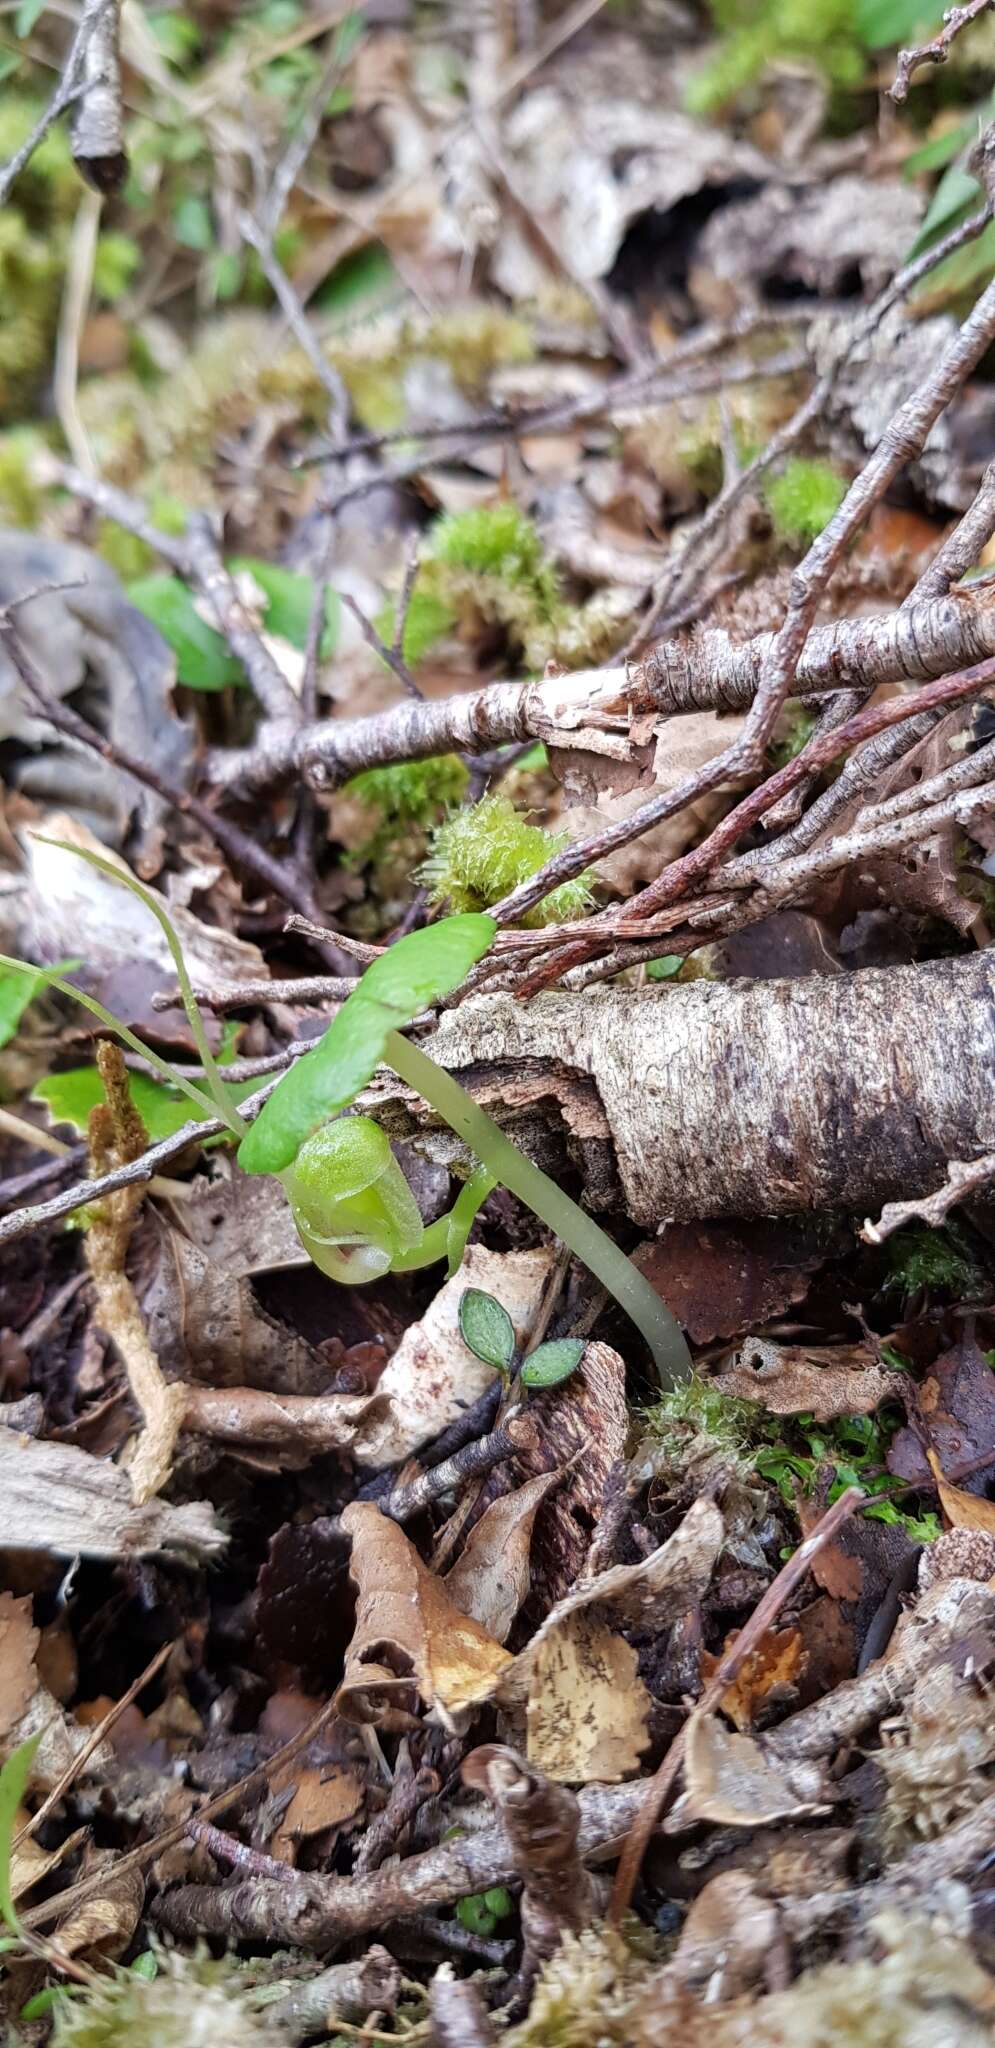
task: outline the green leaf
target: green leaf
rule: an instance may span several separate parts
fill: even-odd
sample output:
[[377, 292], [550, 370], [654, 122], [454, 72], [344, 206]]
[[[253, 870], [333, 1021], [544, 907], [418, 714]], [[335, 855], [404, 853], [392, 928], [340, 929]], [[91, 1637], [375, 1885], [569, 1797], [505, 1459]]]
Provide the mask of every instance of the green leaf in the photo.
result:
[[356, 50], [366, 30], [366, 20], [364, 12], [360, 9], [354, 9], [344, 16], [335, 30], [332, 43], [332, 54], [336, 63], [343, 68], [348, 64]]
[[646, 962], [646, 974], [649, 979], [660, 981], [672, 979], [678, 974], [684, 963], [684, 956], [676, 955], [666, 955]]
[[489, 1911], [498, 1919], [510, 1916], [515, 1910], [513, 1897], [504, 1886], [495, 1886], [487, 1890], [483, 1895], [484, 1902]]
[[246, 680], [241, 662], [231, 655], [223, 638], [199, 615], [187, 586], [176, 576], [151, 575], [130, 584], [127, 589], [128, 600], [155, 624], [176, 655], [178, 680], [193, 689], [209, 692], [219, 691], [231, 685], [244, 684]]
[[474, 1355], [503, 1374], [510, 1373], [516, 1348], [514, 1328], [508, 1313], [495, 1297], [481, 1289], [469, 1288], [462, 1294], [459, 1306], [459, 1323], [463, 1340]]
[[131, 1975], [147, 1981], [153, 1981], [158, 1976], [158, 1961], [155, 1951], [151, 1949], [142, 1953], [128, 1966]]
[[12, 1896], [12, 1849], [15, 1818], [27, 1786], [33, 1761], [41, 1739], [40, 1733], [19, 1745], [10, 1755], [0, 1771], [0, 1918], [14, 1935], [20, 1934], [20, 1924]]
[[486, 1937], [492, 1933], [496, 1924], [496, 1917], [485, 1904], [485, 1895], [471, 1895], [458, 1901], [456, 1908], [456, 1917], [460, 1924], [472, 1933]]
[[290, 1166], [304, 1141], [326, 1118], [345, 1108], [368, 1082], [383, 1057], [387, 1034], [410, 1023], [421, 1010], [456, 988], [492, 943], [497, 928], [494, 920], [484, 914], [467, 912], [403, 937], [368, 968], [315, 1049], [304, 1056], [285, 1074], [241, 1143], [237, 1157], [244, 1171], [278, 1173]]
[[[232, 572], [247, 571], [263, 592], [267, 600], [265, 624], [268, 631], [284, 639], [300, 650], [306, 649], [311, 612], [315, 596], [315, 585], [312, 578], [274, 563], [254, 558], [237, 557], [227, 563]], [[340, 599], [335, 591], [327, 590], [321, 652], [325, 659], [334, 652], [340, 629]]]
[[956, 162], [948, 169], [938, 185], [909, 254], [914, 257], [926, 249], [940, 228], [947, 228], [953, 224], [957, 215], [977, 205], [981, 195], [978, 182]]
[[903, 176], [910, 180], [924, 172], [945, 167], [968, 145], [977, 131], [977, 117], [959, 123], [932, 138], [904, 160], [902, 167]]
[[[34, 1086], [31, 1099], [47, 1104], [53, 1123], [70, 1125], [85, 1135], [90, 1110], [106, 1098], [96, 1065], [89, 1065], [66, 1070], [43, 1078]], [[141, 1116], [152, 1143], [171, 1136], [193, 1119], [207, 1121], [206, 1107], [202, 1112], [184, 1096], [174, 1094], [165, 1086], [140, 1073], [130, 1073], [129, 1088], [133, 1103]], [[251, 1082], [225, 1084], [235, 1105], [259, 1084]]]
[[313, 303], [320, 312], [340, 317], [354, 315], [361, 309], [369, 311], [371, 302], [384, 300], [398, 289], [400, 281], [391, 257], [382, 243], [374, 242], [341, 260], [315, 295]]
[[21, 0], [15, 16], [14, 31], [17, 37], [22, 38], [29, 36], [44, 11], [47, 0]]
[[940, 21], [942, 13], [942, 0], [856, 0], [856, 28], [861, 39], [869, 49], [879, 49], [906, 42], [919, 30], [927, 30]]
[[521, 1369], [522, 1384], [532, 1388], [548, 1388], [559, 1384], [570, 1376], [578, 1366], [586, 1348], [586, 1340], [566, 1338], [543, 1343], [529, 1357]]
[[14, 1038], [22, 1016], [33, 1000], [42, 993], [55, 977], [75, 971], [82, 963], [78, 959], [59, 962], [50, 969], [21, 969], [9, 966], [0, 967], [0, 1048], [5, 1046]]
[[45, 1988], [32, 1997], [22, 2006], [19, 2016], [23, 2021], [32, 2021], [46, 2017], [62, 2002], [71, 1997], [80, 1995], [84, 1987], [78, 1986], [69, 1987], [54, 1985]]
[[173, 214], [173, 227], [176, 238], [182, 245], [199, 253], [205, 253], [215, 245], [215, 235], [212, 211], [206, 199], [198, 195], [188, 194], [178, 201]]

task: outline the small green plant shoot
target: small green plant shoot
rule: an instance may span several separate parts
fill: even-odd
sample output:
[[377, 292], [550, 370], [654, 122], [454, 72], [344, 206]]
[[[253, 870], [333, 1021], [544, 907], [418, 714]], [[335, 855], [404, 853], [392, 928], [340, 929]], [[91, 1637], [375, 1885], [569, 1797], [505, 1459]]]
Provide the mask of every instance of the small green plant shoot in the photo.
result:
[[[486, 913], [461, 913], [403, 937], [366, 970], [316, 1046], [284, 1074], [251, 1126], [236, 1109], [208, 1042], [175, 931], [156, 897], [119, 867], [90, 850], [66, 846], [131, 889], [156, 917], [167, 938], [203, 1071], [204, 1088], [177, 1072], [91, 996], [54, 976], [51, 984], [81, 1003], [192, 1099], [202, 1115], [218, 1116], [239, 1143], [238, 1160], [245, 1172], [275, 1174], [284, 1186], [302, 1242], [321, 1269], [339, 1281], [360, 1282], [448, 1257], [451, 1272], [458, 1266], [473, 1219], [489, 1191], [500, 1182], [526, 1204], [581, 1260], [627, 1313], [647, 1342], [664, 1386], [688, 1376], [692, 1361], [678, 1324], [648, 1281], [600, 1226], [522, 1152], [449, 1074], [402, 1033], [423, 1010], [457, 988], [491, 944], [498, 928]], [[336, 1122], [382, 1063], [388, 1066], [460, 1135], [478, 1163], [449, 1214], [425, 1229], [403, 1174], [379, 1125], [361, 1115]], [[547, 1361], [551, 1377], [530, 1384], [551, 1384], [566, 1374]], [[542, 1369], [538, 1351], [530, 1362], [533, 1373]]]
[[[516, 1365], [516, 1345], [514, 1328], [507, 1312], [494, 1296], [481, 1289], [467, 1289], [461, 1298], [459, 1312], [461, 1334], [469, 1349], [484, 1362], [492, 1365], [507, 1380], [511, 1379]], [[583, 1339], [561, 1338], [542, 1343], [524, 1360], [519, 1375], [522, 1385], [537, 1389], [553, 1387], [570, 1376], [579, 1364], [587, 1345]]]

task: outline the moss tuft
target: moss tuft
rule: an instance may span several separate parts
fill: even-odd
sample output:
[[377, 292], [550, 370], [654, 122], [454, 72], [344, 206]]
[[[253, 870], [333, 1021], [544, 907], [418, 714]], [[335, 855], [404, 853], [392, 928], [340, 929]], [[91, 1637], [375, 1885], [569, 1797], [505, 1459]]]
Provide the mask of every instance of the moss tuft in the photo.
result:
[[[505, 796], [492, 795], [452, 815], [433, 835], [430, 854], [418, 877], [429, 890], [433, 903], [448, 905], [452, 911], [479, 911], [490, 907], [534, 875], [569, 843], [569, 834], [554, 834], [529, 822]], [[593, 902], [587, 879], [582, 876], [555, 889], [523, 921], [532, 927], [569, 921], [584, 914]]]
[[986, 1275], [971, 1254], [966, 1241], [954, 1223], [936, 1231], [924, 1224], [914, 1224], [897, 1233], [887, 1241], [885, 1290], [907, 1297], [922, 1293], [964, 1300], [979, 1299], [987, 1290]]
[[765, 487], [765, 500], [778, 538], [792, 545], [808, 544], [821, 533], [834, 515], [846, 493], [847, 485], [843, 477], [827, 463], [812, 459], [796, 458], [789, 461], [781, 473], [769, 481]]
[[203, 1954], [188, 1956], [159, 1950], [157, 1974], [151, 1979], [120, 1969], [83, 1994], [63, 1997], [57, 2002], [50, 2048], [261, 2048], [272, 2039], [272, 2031], [256, 2018], [239, 1985], [237, 1971], [229, 1960], [215, 1961]]

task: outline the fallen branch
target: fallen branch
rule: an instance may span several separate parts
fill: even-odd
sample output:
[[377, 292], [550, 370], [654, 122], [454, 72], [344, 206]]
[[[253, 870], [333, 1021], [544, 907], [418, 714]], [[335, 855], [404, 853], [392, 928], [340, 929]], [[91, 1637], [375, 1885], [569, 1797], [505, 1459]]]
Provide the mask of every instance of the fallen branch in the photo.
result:
[[[767, 633], [738, 646], [723, 629], [662, 643], [641, 662], [580, 671], [537, 681], [500, 683], [447, 698], [401, 702], [373, 715], [325, 720], [287, 737], [282, 751], [268, 747], [265, 772], [271, 776], [299, 773], [316, 789], [326, 789], [365, 768], [452, 751], [475, 756], [495, 746], [535, 739], [583, 746], [585, 728], [603, 729], [606, 720], [625, 734], [630, 715], [645, 712], [673, 715], [702, 709], [743, 710], [751, 705], [776, 636]], [[905, 611], [818, 627], [811, 633], [791, 689], [803, 697], [844, 691], [863, 679], [871, 686], [937, 678], [995, 653], [995, 598], [986, 585], [980, 593], [960, 593]]]
[[995, 1148], [995, 1111], [989, 1082], [995, 1057], [995, 961], [986, 953], [916, 966], [779, 982], [699, 982], [671, 989], [591, 989], [582, 994], [550, 993], [524, 1007], [507, 994], [476, 997], [444, 1015], [428, 1046], [487, 1105], [563, 1126], [568, 1138], [572, 1116], [595, 1180], [603, 1187], [617, 1173], [626, 1212], [652, 1230], [667, 1218], [744, 1216], [842, 1208], [864, 1213], [879, 1201], [930, 1190], [944, 1176], [948, 1162]]

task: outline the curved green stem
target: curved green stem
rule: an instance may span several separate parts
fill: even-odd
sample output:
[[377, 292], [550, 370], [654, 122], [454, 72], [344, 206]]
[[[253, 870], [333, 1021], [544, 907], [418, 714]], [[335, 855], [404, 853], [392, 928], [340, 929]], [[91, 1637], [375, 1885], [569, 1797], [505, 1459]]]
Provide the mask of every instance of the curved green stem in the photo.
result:
[[[145, 1061], [152, 1065], [170, 1085], [186, 1095], [194, 1103], [205, 1118], [211, 1119], [217, 1109], [235, 1136], [230, 1107], [216, 1105], [209, 1095], [185, 1078], [182, 1073], [148, 1046], [117, 1017], [95, 998], [60, 976], [48, 974], [47, 979], [49, 985], [87, 1009]], [[0, 953], [0, 966], [14, 967], [22, 972], [32, 973], [36, 971], [31, 964]], [[239, 1119], [240, 1128], [245, 1128], [243, 1119]]]
[[[208, 1040], [202, 1016], [193, 991], [179, 939], [168, 915], [153, 893], [132, 874], [90, 848], [37, 833], [39, 842], [76, 855], [130, 891], [155, 917], [166, 940], [176, 972], [183, 1005], [201, 1062], [212, 1106], [235, 1136], [242, 1138], [249, 1128], [229, 1100]], [[177, 1085], [189, 1094], [190, 1086], [179, 1079], [175, 1069], [168, 1069]], [[143, 1057], [155, 1060], [155, 1056], [142, 1047]], [[115, 1024], [115, 1028], [124, 1033], [122, 1027]]]
[[471, 1227], [482, 1204], [497, 1184], [496, 1178], [484, 1167], [478, 1167], [465, 1183], [450, 1210], [427, 1227], [417, 1245], [407, 1251], [396, 1254], [391, 1262], [391, 1272], [418, 1270], [445, 1257], [448, 1261], [450, 1279], [459, 1266]]
[[689, 1378], [693, 1365], [680, 1326], [645, 1277], [596, 1222], [525, 1156], [447, 1071], [395, 1030], [386, 1036], [383, 1056], [386, 1063], [460, 1134], [492, 1176], [529, 1206], [581, 1260], [623, 1308], [644, 1337], [652, 1353], [663, 1386]]

